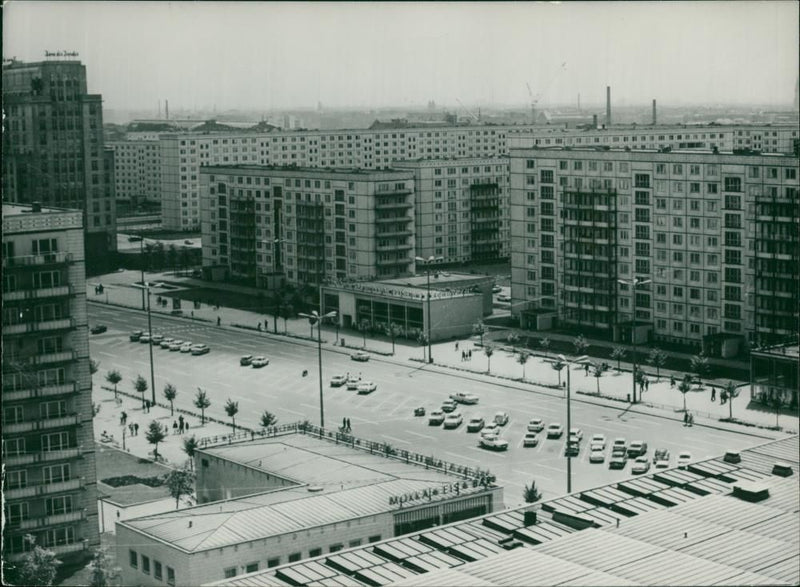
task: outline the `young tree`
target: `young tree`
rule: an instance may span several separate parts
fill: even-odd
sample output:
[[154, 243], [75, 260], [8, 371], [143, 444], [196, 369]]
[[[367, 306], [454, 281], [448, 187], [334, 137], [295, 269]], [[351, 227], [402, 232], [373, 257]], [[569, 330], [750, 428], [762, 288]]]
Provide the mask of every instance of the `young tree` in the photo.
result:
[[647, 360], [648, 364], [655, 366], [657, 371], [657, 381], [660, 377], [660, 368], [663, 367], [666, 362], [667, 358], [667, 354], [662, 350], [654, 347], [650, 351]]
[[591, 345], [586, 341], [585, 336], [581, 334], [573, 340], [573, 345], [575, 349], [577, 355], [583, 355], [589, 347]]
[[473, 334], [480, 336], [480, 342], [483, 346], [483, 339], [484, 335], [487, 331], [487, 327], [483, 322], [479, 320], [478, 322], [473, 325]]
[[5, 571], [5, 580], [10, 584], [36, 586], [52, 586], [55, 578], [58, 566], [62, 564], [56, 557], [54, 552], [36, 545], [34, 535], [26, 534], [23, 539], [31, 547], [13, 567], [9, 568], [10, 564], [4, 561]]
[[172, 471], [166, 476], [165, 483], [172, 497], [176, 499], [176, 509], [178, 509], [180, 498], [185, 495], [192, 495], [194, 491], [194, 476], [193, 472], [183, 469], [177, 469]]
[[288, 329], [287, 322], [289, 317], [294, 314], [294, 308], [288, 301], [284, 300], [280, 308], [281, 316], [284, 322], [284, 334], [288, 333]]
[[517, 359], [518, 364], [522, 365], [523, 370], [522, 379], [525, 380], [525, 368], [530, 356], [528, 353], [523, 351], [518, 354]]
[[224, 407], [224, 408], [227, 415], [232, 418], [232, 425], [234, 435], [236, 430], [235, 417], [239, 410], [238, 402], [232, 401], [229, 397]]
[[518, 344], [520, 340], [520, 336], [517, 334], [513, 332], [512, 332], [508, 334], [507, 339], [508, 344], [515, 348], [517, 344]]
[[99, 369], [100, 363], [100, 362], [93, 359], [90, 359], [89, 366], [90, 364], [90, 374], [93, 375], [97, 373]]
[[183, 445], [182, 449], [189, 458], [190, 466], [192, 469], [193, 467], [195, 451], [199, 448], [199, 444], [194, 434], [190, 437], [185, 437], [183, 441]]
[[552, 368], [557, 371], [558, 375], [558, 386], [560, 389], [561, 385], [561, 372], [567, 365], [565, 361], [558, 360], [552, 364]]
[[617, 346], [613, 348], [611, 355], [612, 360], [616, 360], [618, 365], [618, 371], [622, 370], [621, 369], [621, 360], [626, 356], [627, 350], [621, 346]]
[[426, 334], [424, 332], [420, 331], [417, 336], [417, 340], [419, 343], [423, 348], [423, 362], [425, 361], [425, 357], [426, 349], [428, 342], [428, 338]]
[[699, 383], [702, 387], [702, 380], [708, 372], [709, 368], [709, 361], [702, 350], [699, 354], [695, 355], [691, 358], [691, 367], [693, 372], [698, 376]]
[[137, 392], [141, 394], [141, 399], [143, 406], [145, 401], [144, 396], [145, 393], [149, 388], [147, 380], [142, 376], [138, 374], [133, 383], [134, 388]]
[[154, 420], [149, 424], [145, 434], [146, 439], [148, 443], [154, 445], [154, 459], [157, 461], [159, 457], [158, 452], [158, 444], [162, 442], [166, 437], [166, 430], [158, 421]]
[[725, 387], [724, 392], [726, 396], [726, 400], [729, 405], [729, 417], [732, 421], [733, 418], [732, 413], [732, 407], [733, 399], [739, 396], [740, 389], [733, 381], [729, 381]]
[[276, 425], [277, 421], [277, 417], [272, 413], [267, 410], [262, 413], [260, 422], [262, 427], [267, 428]]
[[106, 548], [101, 547], [96, 550], [89, 566], [91, 571], [90, 578], [90, 587], [108, 587], [114, 583], [121, 571], [121, 568], [112, 566], [113, 560], [108, 556]]
[[163, 396], [170, 402], [171, 418], [174, 414], [174, 407], [173, 403], [177, 395], [177, 390], [175, 386], [168, 382], [163, 389]]
[[551, 344], [551, 342], [549, 338], [546, 337], [539, 340], [539, 344], [543, 350], [545, 354], [545, 357], [547, 357], [547, 352]]
[[96, 417], [99, 413], [101, 409], [101, 404], [92, 401], [92, 405], [93, 417]]
[[593, 374], [596, 379], [597, 389], [597, 393], [599, 397], [600, 394], [600, 379], [603, 374], [605, 370], [602, 364], [593, 364]]
[[390, 337], [392, 344], [392, 354], [395, 355], [395, 344], [396, 338], [400, 335], [402, 331], [402, 327], [395, 323], [391, 323], [384, 326], [384, 331], [386, 335]]
[[678, 386], [678, 390], [682, 393], [683, 399], [683, 410], [685, 413], [687, 409], [686, 404], [686, 395], [691, 389], [691, 378], [689, 375], [685, 375], [683, 379]]
[[112, 370], [107, 373], [106, 377], [106, 381], [110, 384], [114, 386], [114, 395], [115, 401], [118, 397], [117, 386], [121, 381], [122, 377], [118, 370]]
[[483, 349], [484, 354], [487, 356], [487, 373], [491, 373], [491, 358], [494, 353], [494, 348], [490, 345], [486, 345]]
[[531, 482], [530, 486], [526, 484], [524, 487], [523, 494], [524, 501], [527, 503], [535, 503], [541, 499], [541, 494], [536, 485], [535, 481]]
[[198, 390], [194, 400], [194, 406], [201, 410], [201, 425], [204, 425], [204, 410], [211, 406], [211, 402], [207, 395], [205, 391], [198, 387]]
[[362, 333], [363, 341], [363, 347], [366, 348], [366, 333], [370, 330], [371, 326], [371, 322], [366, 319], [362, 319], [358, 324], [358, 330]]

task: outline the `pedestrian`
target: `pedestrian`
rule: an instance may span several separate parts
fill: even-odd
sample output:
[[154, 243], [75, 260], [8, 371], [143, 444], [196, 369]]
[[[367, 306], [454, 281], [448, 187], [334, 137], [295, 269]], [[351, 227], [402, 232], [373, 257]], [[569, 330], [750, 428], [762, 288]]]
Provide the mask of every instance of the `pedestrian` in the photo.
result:
[[194, 317], [194, 313], [192, 309], [191, 311], [191, 316], [192, 320]]
[[346, 426], [347, 432], [350, 432], [351, 430], [351, 422], [349, 418], [347, 418], [346, 421]]
[[134, 423], [133, 426], [134, 432], [133, 436], [138, 436], [139, 423]]
[[670, 378], [670, 387], [671, 389], [675, 387], [675, 379], [674, 375], [671, 375]]
[[184, 418], [181, 414], [178, 419], [179, 425], [179, 434], [183, 434], [184, 429], [185, 427], [185, 423]]
[[125, 415], [125, 413], [124, 410], [120, 416], [120, 425], [124, 425]]
[[133, 423], [131, 423], [127, 425], [129, 431], [129, 435], [132, 436], [133, 436]]
[[472, 356], [472, 349], [469, 349], [468, 354], [468, 359], [471, 360]]
[[649, 391], [649, 379], [644, 379], [645, 389], [645, 391]]
[[268, 322], [265, 318], [264, 323], [264, 329], [265, 331], [268, 330]]
[[689, 413], [688, 420], [688, 426], [691, 427], [693, 426], [694, 418], [693, 414], [691, 413]]
[[260, 333], [262, 329], [260, 321], [257, 324], [257, 328]]
[[711, 401], [714, 402], [715, 402], [716, 396], [716, 388], [712, 386], [711, 389]]
[[221, 324], [221, 320], [219, 316], [217, 318], [217, 326], [220, 326]]
[[174, 420], [173, 423], [172, 427], [173, 429], [173, 435], [176, 435], [178, 431], [178, 424], [176, 420]]
[[189, 424], [188, 420], [187, 420], [184, 425], [184, 428], [187, 432], [189, 428]]
[[152, 404], [150, 400], [146, 400], [146, 409], [147, 413], [150, 413], [151, 406]]
[[459, 344], [457, 341], [455, 344], [455, 350], [458, 351], [459, 349]]
[[345, 431], [346, 431], [347, 427], [347, 421], [346, 417], [344, 418], [343, 419], [342, 426], [342, 430]]
[[688, 422], [688, 412], [685, 412], [684, 415], [683, 419], [684, 423], [684, 426], [687, 426]]

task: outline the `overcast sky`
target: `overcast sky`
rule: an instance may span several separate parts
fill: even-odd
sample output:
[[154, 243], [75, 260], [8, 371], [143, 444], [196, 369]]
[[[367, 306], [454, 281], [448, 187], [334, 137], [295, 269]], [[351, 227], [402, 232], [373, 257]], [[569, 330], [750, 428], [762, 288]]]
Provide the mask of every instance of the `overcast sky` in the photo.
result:
[[44, 50], [77, 50], [86, 66], [90, 92], [103, 94], [106, 109], [156, 109], [160, 100], [169, 99], [171, 108], [261, 109], [315, 107], [318, 101], [329, 107], [348, 106], [370, 107], [424, 105], [429, 99], [441, 104], [522, 104], [528, 101], [527, 81], [535, 93], [544, 92], [540, 104], [574, 103], [579, 92], [583, 104], [604, 102], [606, 85], [612, 85], [615, 105], [645, 104], [656, 97], [660, 105], [736, 103], [791, 104], [798, 74], [798, 2], [724, 2], [408, 3], [324, 3], [108, 2], [48, 2], [13, 0], [4, 5], [3, 55], [26, 61], [44, 60]]

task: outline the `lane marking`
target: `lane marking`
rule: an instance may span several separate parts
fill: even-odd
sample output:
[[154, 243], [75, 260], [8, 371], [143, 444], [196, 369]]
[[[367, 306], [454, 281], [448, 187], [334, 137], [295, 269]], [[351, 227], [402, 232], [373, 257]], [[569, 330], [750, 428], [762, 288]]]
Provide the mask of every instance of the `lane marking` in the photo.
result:
[[419, 433], [412, 431], [407, 431], [408, 434], [410, 434], [423, 438], [433, 441], [435, 438], [429, 435], [427, 435]]
[[406, 440], [401, 439], [387, 435], [383, 434], [382, 437], [386, 439], [391, 440], [395, 442], [398, 442], [407, 444], [411, 444], [411, 442]]
[[444, 451], [445, 453], [454, 457], [457, 459], [462, 459], [467, 460], [478, 463], [482, 462], [477, 459], [476, 459], [459, 454], [448, 451]]

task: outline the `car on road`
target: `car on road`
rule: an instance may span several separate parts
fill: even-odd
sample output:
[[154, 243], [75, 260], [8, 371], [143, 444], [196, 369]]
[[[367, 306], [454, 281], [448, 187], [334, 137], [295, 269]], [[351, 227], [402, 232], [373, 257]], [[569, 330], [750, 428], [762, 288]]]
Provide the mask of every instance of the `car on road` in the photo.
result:
[[631, 471], [634, 474], [643, 474], [648, 472], [650, 468], [650, 461], [648, 457], [644, 456], [640, 456], [635, 459], [632, 466]]
[[502, 294], [502, 293], [498, 295], [497, 296], [497, 301], [502, 302], [510, 302], [511, 300], [511, 296], [507, 294]]
[[493, 421], [499, 426], [504, 426], [508, 423], [509, 419], [509, 415], [505, 412], [500, 412], [495, 413]]
[[653, 463], [655, 468], [660, 469], [669, 468], [670, 464], [670, 455], [669, 450], [665, 449], [656, 449], [654, 453]]
[[625, 467], [627, 460], [625, 452], [620, 450], [612, 450], [612, 454], [609, 461], [609, 469], [621, 469]]
[[132, 342], [138, 342], [144, 331], [140, 330], [135, 330], [129, 334], [129, 340]]
[[479, 446], [490, 450], [503, 451], [508, 449], [508, 442], [497, 435], [490, 435], [488, 436], [482, 436], [479, 440]]
[[365, 351], [357, 351], [351, 355], [351, 359], [356, 361], [365, 362], [369, 361], [370, 357], [369, 353]]
[[591, 441], [590, 446], [593, 451], [597, 447], [605, 451], [606, 446], [606, 439], [603, 433], [593, 434]]
[[452, 400], [445, 400], [441, 406], [441, 410], [447, 413], [449, 413], [455, 411], [457, 407], [457, 403]]
[[254, 357], [252, 356], [254, 355], [245, 355], [240, 358], [240, 366], [250, 366]]
[[486, 436], [490, 436], [499, 434], [499, 426], [495, 422], [491, 421], [491, 422], [486, 423], [486, 425], [481, 429], [480, 434], [482, 437]]
[[583, 437], [583, 432], [581, 429], [577, 428], [571, 428], [568, 435], [578, 441], [581, 441]]
[[440, 425], [444, 422], [445, 416], [444, 412], [440, 410], [435, 410], [430, 413], [428, 420], [428, 424], [431, 425], [436, 426]]
[[459, 427], [463, 422], [463, 418], [461, 414], [457, 412], [454, 412], [447, 415], [444, 420], [443, 427], [446, 429], [453, 429]]
[[252, 368], [261, 368], [268, 365], [270, 361], [266, 357], [262, 356], [257, 356], [252, 359], [251, 364]]
[[492, 288], [492, 293], [501, 293], [502, 291], [502, 287], [498, 285], [494, 285]]
[[377, 383], [370, 381], [363, 381], [358, 384], [357, 389], [357, 394], [369, 394], [377, 389]]
[[579, 455], [580, 447], [580, 443], [574, 439], [570, 439], [565, 446], [565, 456], [575, 457]]
[[350, 375], [347, 380], [345, 385], [348, 390], [356, 390], [361, 379], [353, 375]]
[[92, 334], [99, 334], [103, 333], [107, 331], [107, 326], [102, 324], [96, 324], [90, 330]]
[[532, 432], [541, 432], [545, 426], [543, 420], [540, 418], [531, 418], [527, 426], [527, 431]]
[[620, 450], [624, 453], [627, 452], [627, 442], [625, 438], [619, 437], [614, 440], [612, 447], [612, 451], [616, 450]]
[[678, 468], [686, 468], [690, 464], [692, 460], [692, 456], [690, 452], [686, 451], [683, 451], [678, 454], [677, 460], [677, 464]]
[[145, 344], [150, 343], [151, 339], [151, 336], [149, 332], [143, 332], [138, 339], [138, 342]]
[[190, 353], [192, 349], [193, 346], [195, 346], [193, 342], [189, 341], [186, 341], [181, 345], [180, 350], [181, 353]]
[[160, 343], [164, 340], [164, 336], [160, 334], [153, 334], [151, 337], [152, 343], [155, 345], [160, 345]]
[[451, 394], [449, 398], [456, 402], [464, 404], [471, 405], [477, 404], [479, 400], [478, 396], [474, 394], [461, 392], [456, 392], [458, 393]]
[[485, 420], [481, 417], [472, 417], [469, 421], [467, 425], [467, 432], [478, 432], [485, 427]]
[[551, 423], [547, 428], [547, 439], [554, 438], [559, 438], [563, 435], [564, 429], [562, 425], [557, 423]]
[[603, 463], [605, 460], [605, 450], [598, 445], [594, 445], [591, 449], [589, 459], [589, 463]]
[[423, 407], [416, 407], [414, 411], [414, 416], [417, 417], [425, 416], [427, 410]]
[[636, 440], [631, 442], [627, 449], [627, 456], [630, 458], [634, 458], [642, 456], [646, 454], [648, 446], [646, 442], [640, 440]]
[[160, 342], [159, 346], [163, 349], [169, 349], [171, 343], [175, 341], [173, 340], [175, 339], [167, 337], [169, 338], [165, 338]]
[[523, 447], [533, 447], [537, 446], [539, 442], [539, 438], [536, 432], [527, 431], [523, 439]]
[[182, 347], [185, 342], [181, 340], [174, 340], [169, 346], [169, 351], [171, 352], [180, 351]]
[[346, 384], [348, 378], [344, 375], [336, 375], [331, 378], [330, 383], [331, 387], [339, 387]]
[[206, 354], [210, 352], [210, 348], [204, 344], [198, 344], [191, 347], [191, 354], [196, 356]]

